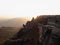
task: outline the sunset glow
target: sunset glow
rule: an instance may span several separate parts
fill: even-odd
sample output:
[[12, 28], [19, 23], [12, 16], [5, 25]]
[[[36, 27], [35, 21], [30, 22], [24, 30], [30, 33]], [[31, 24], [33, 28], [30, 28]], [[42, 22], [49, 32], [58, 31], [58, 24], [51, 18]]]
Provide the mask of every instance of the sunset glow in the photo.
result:
[[39, 15], [43, 15], [48, 14], [46, 15], [51, 14], [56, 14], [54, 15], [59, 14], [60, 14], [60, 7], [59, 3], [60, 5], [60, 0], [0, 0], [0, 17], [6, 17], [10, 18], [23, 17], [29, 17], [30, 18], [35, 17]]

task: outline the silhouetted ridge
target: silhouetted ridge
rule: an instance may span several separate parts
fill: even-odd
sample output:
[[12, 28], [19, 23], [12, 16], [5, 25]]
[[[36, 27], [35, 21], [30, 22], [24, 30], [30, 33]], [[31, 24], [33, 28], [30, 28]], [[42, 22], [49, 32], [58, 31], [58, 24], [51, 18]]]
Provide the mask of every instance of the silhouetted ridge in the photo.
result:
[[6, 45], [60, 45], [60, 22], [59, 18], [60, 20], [60, 15], [44, 15], [42, 16], [37, 16], [37, 18], [35, 20], [34, 17], [31, 21], [27, 21], [26, 25], [23, 24], [23, 28], [21, 28], [19, 32], [12, 38], [8, 40], [3, 44]]

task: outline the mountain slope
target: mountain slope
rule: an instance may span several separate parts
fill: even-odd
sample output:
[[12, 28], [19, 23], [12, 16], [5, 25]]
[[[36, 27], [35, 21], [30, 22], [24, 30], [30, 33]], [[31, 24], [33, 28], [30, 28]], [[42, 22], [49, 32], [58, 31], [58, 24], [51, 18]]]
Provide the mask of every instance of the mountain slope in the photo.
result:
[[13, 18], [15, 19], [3, 20], [5, 21], [0, 21], [0, 26], [11, 27], [19, 27], [23, 25], [21, 24], [25, 24], [28, 19], [24, 18]]
[[27, 22], [26, 25], [23, 26], [23, 28], [21, 28], [19, 32], [12, 38], [6, 41], [4, 45], [60, 45], [60, 34], [59, 36], [60, 32], [60, 27], [59, 29], [60, 25], [59, 27], [60, 23], [60, 19], [59, 21], [60, 17], [60, 16], [55, 15], [54, 17], [53, 15], [51, 16], [47, 15], [49, 16], [44, 15], [46, 16], [40, 16], [35, 19], [32, 20]]

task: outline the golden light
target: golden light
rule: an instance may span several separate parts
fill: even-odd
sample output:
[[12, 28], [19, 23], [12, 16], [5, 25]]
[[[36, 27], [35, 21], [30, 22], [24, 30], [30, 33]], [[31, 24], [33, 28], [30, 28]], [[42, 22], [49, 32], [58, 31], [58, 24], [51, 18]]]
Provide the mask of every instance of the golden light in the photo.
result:
[[60, 7], [59, 3], [60, 5], [60, 0], [0, 0], [0, 17], [6, 17], [11, 18], [22, 17], [26, 17], [30, 18], [34, 17], [34, 18], [39, 15], [40, 15], [49, 14], [47, 15], [52, 14], [50, 15], [54, 14], [57, 15], [55, 14], [60, 14]]

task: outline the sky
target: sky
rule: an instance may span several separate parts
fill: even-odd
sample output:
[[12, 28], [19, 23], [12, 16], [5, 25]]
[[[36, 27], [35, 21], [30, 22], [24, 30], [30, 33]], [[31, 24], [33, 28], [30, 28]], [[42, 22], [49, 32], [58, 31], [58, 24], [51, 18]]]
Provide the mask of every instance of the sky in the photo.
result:
[[14, 18], [17, 17], [35, 17], [39, 15], [47, 15], [45, 14], [49, 15], [47, 14], [51, 15], [54, 14], [52, 15], [60, 14], [60, 0], [0, 0], [0, 17]]

